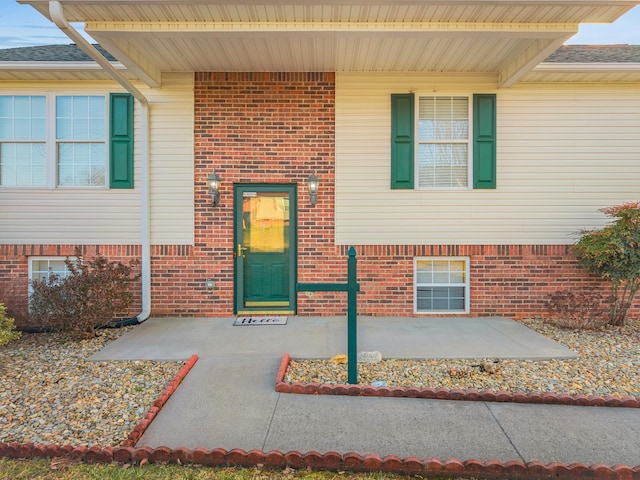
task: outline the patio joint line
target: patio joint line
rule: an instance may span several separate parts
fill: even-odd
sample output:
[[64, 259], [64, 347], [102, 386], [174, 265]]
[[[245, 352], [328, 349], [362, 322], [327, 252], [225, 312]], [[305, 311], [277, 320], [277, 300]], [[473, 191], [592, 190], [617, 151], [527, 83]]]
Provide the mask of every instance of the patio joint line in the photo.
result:
[[523, 463], [527, 463], [523, 456], [519, 450], [505, 430], [487, 402], [483, 402], [483, 403], [489, 412], [496, 422], [500, 429], [511, 445], [520, 459]]
[[273, 409], [265, 434], [262, 446], [262, 450], [265, 451], [266, 446], [270, 432], [275, 416], [279, 401], [282, 395], [283, 394], [279, 393], [278, 392], [276, 401], [274, 405]]

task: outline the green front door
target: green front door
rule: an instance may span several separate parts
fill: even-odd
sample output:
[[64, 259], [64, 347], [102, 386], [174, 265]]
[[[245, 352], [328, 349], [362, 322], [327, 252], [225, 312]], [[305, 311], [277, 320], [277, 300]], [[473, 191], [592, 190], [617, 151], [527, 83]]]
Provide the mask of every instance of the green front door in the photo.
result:
[[235, 309], [237, 313], [266, 312], [295, 313], [296, 255], [297, 250], [296, 233], [296, 185], [236, 185], [234, 194], [235, 294]]

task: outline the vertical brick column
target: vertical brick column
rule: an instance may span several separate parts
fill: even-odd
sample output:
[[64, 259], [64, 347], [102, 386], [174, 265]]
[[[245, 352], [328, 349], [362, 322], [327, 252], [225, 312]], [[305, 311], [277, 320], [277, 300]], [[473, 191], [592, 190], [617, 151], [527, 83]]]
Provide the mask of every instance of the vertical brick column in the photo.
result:
[[[230, 314], [233, 310], [233, 185], [241, 183], [281, 183], [298, 185], [298, 281], [329, 282], [346, 276], [346, 258], [339, 258], [334, 242], [335, 151], [335, 77], [333, 73], [253, 73], [196, 73], [195, 80], [195, 254], [201, 264], [218, 281], [217, 303], [205, 309], [212, 314]], [[335, 295], [313, 294], [299, 294], [299, 314], [335, 314], [344, 310], [346, 300]], [[213, 208], [205, 186], [206, 178], [214, 171], [222, 178], [221, 205]], [[305, 181], [314, 172], [321, 181], [317, 204], [311, 207]]]

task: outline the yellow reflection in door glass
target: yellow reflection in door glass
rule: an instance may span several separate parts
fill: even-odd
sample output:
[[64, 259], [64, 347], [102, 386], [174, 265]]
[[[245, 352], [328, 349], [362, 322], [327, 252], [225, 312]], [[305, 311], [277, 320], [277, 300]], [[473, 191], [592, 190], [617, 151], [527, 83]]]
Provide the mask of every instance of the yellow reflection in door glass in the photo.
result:
[[284, 252], [288, 247], [289, 207], [289, 201], [287, 193], [271, 192], [259, 192], [257, 197], [243, 197], [243, 232], [244, 246], [249, 248], [250, 252]]

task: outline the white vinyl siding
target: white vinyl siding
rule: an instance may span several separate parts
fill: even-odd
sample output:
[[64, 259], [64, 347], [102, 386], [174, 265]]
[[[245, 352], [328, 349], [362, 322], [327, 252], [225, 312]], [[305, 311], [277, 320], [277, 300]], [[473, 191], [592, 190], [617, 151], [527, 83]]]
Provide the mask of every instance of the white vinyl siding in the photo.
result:
[[[496, 90], [496, 79], [489, 75], [445, 75], [337, 73], [336, 78], [336, 242], [340, 245], [383, 244], [572, 244], [579, 229], [601, 226], [607, 221], [598, 209], [638, 198], [640, 181], [640, 135], [640, 85], [523, 85]], [[460, 92], [497, 93], [497, 190], [391, 190], [390, 182], [390, 94], [410, 91], [454, 95]]]
[[[141, 177], [142, 129], [145, 123], [141, 117], [142, 109], [135, 101], [134, 189], [42, 188], [0, 188], [0, 244], [139, 244], [141, 240]], [[193, 74], [164, 74], [162, 87], [151, 89], [138, 85], [148, 98], [150, 115], [149, 147], [151, 188], [152, 244], [194, 244], [193, 103]], [[0, 82], [0, 95], [38, 95], [54, 93], [58, 95], [91, 95], [122, 91], [114, 82], [16, 82], [12, 83]]]
[[151, 235], [153, 244], [193, 244], [195, 240], [194, 157], [194, 88], [193, 73], [185, 74], [163, 74], [163, 84], [161, 89], [153, 89], [145, 91], [150, 104], [151, 124], [150, 156], [151, 160], [150, 180], [151, 184]]

